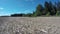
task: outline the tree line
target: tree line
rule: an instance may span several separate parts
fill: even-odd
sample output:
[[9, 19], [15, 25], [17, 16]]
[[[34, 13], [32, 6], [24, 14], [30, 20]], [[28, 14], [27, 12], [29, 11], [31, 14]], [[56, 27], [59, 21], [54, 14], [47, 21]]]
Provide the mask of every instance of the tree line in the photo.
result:
[[49, 2], [45, 1], [44, 5], [40, 4], [37, 5], [39, 6], [37, 6], [35, 11], [33, 13], [23, 14], [13, 14], [10, 16], [19, 16], [24, 17], [22, 16], [26, 17], [25, 16], [31, 17], [42, 16], [60, 16], [60, 1], [53, 3], [51, 1]]

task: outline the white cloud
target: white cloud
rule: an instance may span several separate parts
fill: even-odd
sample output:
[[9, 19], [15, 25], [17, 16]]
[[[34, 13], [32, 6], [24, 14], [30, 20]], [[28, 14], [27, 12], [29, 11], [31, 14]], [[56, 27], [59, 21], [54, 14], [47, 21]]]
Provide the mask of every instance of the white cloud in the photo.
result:
[[29, 13], [33, 13], [32, 10], [26, 9], [25, 10], [17, 12], [18, 13], [25, 13], [25, 14]]
[[30, 1], [33, 5], [34, 4], [36, 0], [25, 0], [26, 2]]
[[32, 10], [27, 9], [23, 12], [26, 13], [32, 13]]
[[27, 1], [35, 1], [33, 0], [24, 0]]
[[5, 8], [0, 8], [0, 10], [3, 10]]

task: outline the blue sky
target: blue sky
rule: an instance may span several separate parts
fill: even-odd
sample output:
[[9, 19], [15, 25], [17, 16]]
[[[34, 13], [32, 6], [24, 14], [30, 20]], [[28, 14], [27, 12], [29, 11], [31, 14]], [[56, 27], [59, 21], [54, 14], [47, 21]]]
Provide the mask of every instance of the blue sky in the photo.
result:
[[16, 13], [31, 13], [35, 10], [37, 5], [40, 4], [42, 4], [43, 5], [45, 1], [52, 1], [52, 3], [59, 1], [57, 0], [0, 0], [0, 16], [6, 15], [10, 15]]

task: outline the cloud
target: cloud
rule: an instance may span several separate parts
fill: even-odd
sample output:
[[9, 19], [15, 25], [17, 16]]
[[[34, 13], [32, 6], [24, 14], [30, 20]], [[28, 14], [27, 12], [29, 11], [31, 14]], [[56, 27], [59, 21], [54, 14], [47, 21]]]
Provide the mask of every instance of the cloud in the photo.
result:
[[0, 8], [0, 10], [3, 10], [5, 8]]
[[26, 14], [29, 13], [33, 13], [32, 10], [28, 9], [24, 9], [26, 10], [23, 10], [16, 13], [22, 13]]
[[23, 11], [25, 12], [23, 13], [32, 13], [32, 10], [27, 9]]
[[27, 1], [35, 1], [33, 0], [24, 0]]
[[29, 1], [33, 4], [35, 4], [35, 1], [37, 0], [25, 0], [26, 2], [30, 2]]

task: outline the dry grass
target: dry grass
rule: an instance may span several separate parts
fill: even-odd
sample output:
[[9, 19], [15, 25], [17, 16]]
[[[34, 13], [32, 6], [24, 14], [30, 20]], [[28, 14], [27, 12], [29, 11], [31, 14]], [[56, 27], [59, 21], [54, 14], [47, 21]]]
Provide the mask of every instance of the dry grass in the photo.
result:
[[60, 17], [0, 17], [0, 34], [60, 34]]

